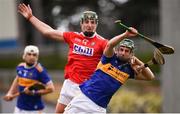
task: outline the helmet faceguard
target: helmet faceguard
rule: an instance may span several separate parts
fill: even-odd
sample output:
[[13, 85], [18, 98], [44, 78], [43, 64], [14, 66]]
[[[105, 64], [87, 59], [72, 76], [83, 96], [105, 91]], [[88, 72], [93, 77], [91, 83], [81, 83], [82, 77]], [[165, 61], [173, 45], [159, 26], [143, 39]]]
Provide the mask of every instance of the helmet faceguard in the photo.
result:
[[[23, 55], [23, 60], [25, 60], [27, 66], [30, 67], [36, 64], [38, 60], [39, 54], [39, 50], [37, 46], [31, 45], [29, 45], [25, 47]], [[29, 55], [30, 54], [37, 54], [35, 55], [34, 56], [33, 58], [28, 58], [30, 57], [26, 58], [27, 54]]]
[[90, 11], [86, 11], [82, 13], [84, 14], [81, 16], [81, 22], [82, 24], [84, 20], [95, 20], [97, 24], [98, 22], [98, 17], [96, 13], [97, 12]]
[[122, 46], [132, 49], [130, 50], [134, 50], [135, 45], [134, 47], [134, 41], [133, 41], [129, 39], [125, 39], [120, 42], [118, 47], [121, 46]]
[[24, 59], [27, 53], [37, 53], [35, 54], [39, 55], [39, 50], [37, 46], [31, 45], [29, 45], [25, 47], [23, 55], [23, 59]]
[[[81, 17], [81, 23], [82, 25], [85, 21], [89, 20], [91, 20], [95, 21], [96, 24], [98, 24], [98, 17], [96, 13], [97, 12], [90, 11], [87, 11], [83, 12], [83, 13]], [[83, 31], [84, 35], [87, 37], [92, 37], [94, 35], [95, 31]], [[95, 29], [96, 29], [96, 28], [95, 27]]]
[[[134, 54], [134, 42], [132, 40], [128, 39], [125, 39], [121, 41], [115, 48], [115, 53], [116, 53], [118, 58], [122, 61], [127, 62], [130, 60], [131, 56], [135, 55]], [[129, 55], [121, 53], [120, 51], [121, 47], [125, 47], [129, 49], [130, 51]]]

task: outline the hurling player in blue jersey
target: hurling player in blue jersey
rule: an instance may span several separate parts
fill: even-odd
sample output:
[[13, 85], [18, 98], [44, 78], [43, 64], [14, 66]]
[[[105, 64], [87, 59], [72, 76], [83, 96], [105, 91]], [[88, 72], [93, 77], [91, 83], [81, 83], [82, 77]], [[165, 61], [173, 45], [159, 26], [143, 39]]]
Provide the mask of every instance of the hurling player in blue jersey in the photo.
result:
[[[81, 93], [81, 94], [77, 96], [70, 102], [66, 108], [64, 113], [106, 113], [106, 109], [109, 102], [110, 102], [111, 98], [116, 91], [125, 83], [127, 79], [147, 80], [151, 80], [154, 79], [154, 75], [151, 70], [147, 67], [143, 67], [141, 66], [145, 64], [144, 63], [134, 56], [133, 52], [134, 46], [134, 41], [125, 38], [130, 37], [137, 35], [137, 30], [131, 27], [130, 28], [132, 32], [127, 31], [122, 34], [117, 36], [113, 38], [108, 42], [106, 47], [103, 53], [101, 60], [98, 65], [96, 70], [90, 79], [80, 85]], [[117, 46], [115, 49], [113, 48]]]
[[[50, 93], [54, 91], [54, 86], [52, 81], [49, 75], [45, 69], [44, 69], [40, 63], [38, 63], [39, 51], [38, 47], [31, 45], [27, 46], [26, 46], [24, 50], [23, 59], [25, 62], [20, 63], [17, 67], [16, 69], [17, 73], [17, 75], [12, 84], [8, 92], [4, 98], [6, 101], [10, 101], [14, 99], [13, 95], [18, 92], [24, 91], [24, 93], [20, 94], [17, 99], [17, 102], [14, 113], [37, 113], [41, 113], [44, 108], [44, 105], [41, 98], [41, 95], [44, 95]], [[27, 88], [30, 86], [34, 84], [35, 83], [39, 83], [39, 82], [44, 84], [45, 85], [45, 89], [31, 91]]]

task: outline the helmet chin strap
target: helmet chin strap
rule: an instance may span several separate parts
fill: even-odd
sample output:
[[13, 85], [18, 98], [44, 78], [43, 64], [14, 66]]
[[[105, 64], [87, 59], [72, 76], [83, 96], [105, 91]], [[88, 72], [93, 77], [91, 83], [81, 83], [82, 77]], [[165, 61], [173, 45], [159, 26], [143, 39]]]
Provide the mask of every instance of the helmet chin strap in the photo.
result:
[[28, 67], [31, 67], [35, 64], [28, 63], [26, 63]]
[[29, 69], [30, 68], [36, 65], [37, 63], [36, 61], [34, 64], [28, 63], [26, 61], [26, 65]]
[[86, 37], [92, 37], [93, 36], [95, 32], [90, 32], [84, 31], [86, 32], [83, 32]]

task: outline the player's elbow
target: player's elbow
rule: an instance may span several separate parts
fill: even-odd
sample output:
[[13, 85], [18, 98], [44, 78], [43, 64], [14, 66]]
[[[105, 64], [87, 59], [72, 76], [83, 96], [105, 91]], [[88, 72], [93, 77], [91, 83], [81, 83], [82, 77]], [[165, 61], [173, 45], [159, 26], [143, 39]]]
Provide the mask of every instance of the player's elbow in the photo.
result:
[[149, 80], [149, 81], [154, 80], [155, 80], [155, 76], [154, 75], [150, 77]]
[[147, 78], [146, 76], [146, 80], [151, 81], [151, 80], [155, 80], [155, 78], [154, 74], [149, 75]]
[[153, 80], [155, 79], [154, 73], [148, 68], [146, 68], [144, 72], [143, 73], [143, 74], [146, 78], [146, 80], [150, 80], [148, 81]]
[[48, 93], [51, 93], [55, 91], [55, 88], [53, 83], [51, 82], [47, 85], [46, 89], [48, 90]]
[[106, 49], [110, 49], [114, 48], [114, 45], [110, 42], [108, 42], [106, 46]]
[[54, 86], [52, 89], [52, 92], [56, 91], [55, 90]]
[[50, 93], [54, 92], [55, 91], [55, 87], [53, 86], [52, 85], [49, 89]]
[[143, 80], [150, 81], [155, 79], [154, 75], [137, 75], [136, 78], [138, 80]]

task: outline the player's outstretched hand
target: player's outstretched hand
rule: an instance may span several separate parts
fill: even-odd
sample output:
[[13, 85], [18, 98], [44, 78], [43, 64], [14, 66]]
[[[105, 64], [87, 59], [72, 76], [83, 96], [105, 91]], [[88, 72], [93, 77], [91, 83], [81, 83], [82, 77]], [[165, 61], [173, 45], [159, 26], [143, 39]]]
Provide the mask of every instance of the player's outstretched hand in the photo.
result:
[[33, 16], [32, 11], [28, 3], [28, 6], [23, 3], [21, 4], [19, 4], [18, 8], [18, 12], [21, 14], [28, 20]]
[[6, 101], [12, 101], [13, 100], [13, 96], [11, 95], [6, 95], [2, 98]]

